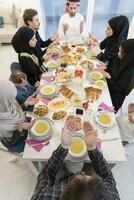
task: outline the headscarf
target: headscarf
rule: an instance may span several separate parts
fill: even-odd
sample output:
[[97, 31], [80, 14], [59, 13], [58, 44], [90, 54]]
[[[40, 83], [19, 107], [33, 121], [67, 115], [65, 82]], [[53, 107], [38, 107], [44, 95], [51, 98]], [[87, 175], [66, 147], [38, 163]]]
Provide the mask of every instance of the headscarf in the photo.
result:
[[108, 82], [111, 82], [114, 88], [116, 88], [116, 90], [121, 90], [127, 93], [128, 94], [131, 90], [132, 89], [131, 86], [133, 85], [134, 81], [134, 39], [129, 39], [125, 41], [121, 44], [121, 46], [125, 54], [124, 58], [123, 59], [117, 58], [111, 67], [112, 69], [112, 79]]
[[13, 37], [12, 42], [13, 47], [17, 53], [27, 52], [28, 53], [32, 54], [33, 52], [33, 48], [29, 46], [29, 42], [32, 38], [34, 35], [34, 31], [30, 28], [28, 26], [24, 26], [22, 27], [17, 31]]
[[17, 102], [15, 98], [16, 98], [17, 92], [15, 85], [10, 81], [6, 80], [0, 80], [0, 137], [12, 137], [12, 131], [16, 130], [19, 126], [20, 124], [24, 122], [25, 118], [24, 114], [20, 106]]
[[113, 35], [108, 38], [118, 38], [119, 43], [120, 43], [126, 39], [127, 37], [129, 26], [129, 22], [127, 17], [123, 15], [119, 15], [121, 16], [117, 16], [112, 18], [108, 21], [108, 23], [113, 31]]
[[118, 52], [119, 46], [122, 42], [126, 40], [128, 32], [129, 25], [128, 18], [126, 16], [122, 15], [119, 16], [111, 18], [108, 22], [110, 26], [113, 31], [113, 35], [111, 36], [106, 37], [102, 42], [101, 40], [100, 46], [101, 50], [103, 50], [105, 49], [104, 53], [99, 54], [97, 57], [100, 60], [104, 62], [109, 61], [107, 70], [109, 71], [110, 70], [109, 68], [110, 66], [114, 61], [116, 57]]

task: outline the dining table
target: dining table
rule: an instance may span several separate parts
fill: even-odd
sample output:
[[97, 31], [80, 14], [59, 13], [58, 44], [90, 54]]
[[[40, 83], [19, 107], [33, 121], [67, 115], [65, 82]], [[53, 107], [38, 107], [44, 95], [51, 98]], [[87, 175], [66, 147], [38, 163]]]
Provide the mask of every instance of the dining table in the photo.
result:
[[[48, 60], [43, 64], [48, 68], [48, 72], [42, 74], [40, 82], [39, 95], [38, 93], [39, 101], [37, 105], [46, 105], [48, 108], [48, 113], [43, 117], [38, 117], [33, 114], [32, 118], [37, 120], [42, 119], [50, 119], [52, 124], [53, 132], [51, 137], [49, 140], [45, 141], [38, 142], [38, 141], [33, 142], [33, 137], [32, 139], [29, 133], [26, 140], [31, 142], [26, 142], [23, 154], [23, 159], [28, 162], [37, 161], [44, 161], [48, 160], [51, 156], [54, 150], [60, 145], [61, 141], [61, 132], [65, 122], [66, 118], [59, 120], [52, 120], [53, 113], [63, 109], [67, 113], [67, 116], [70, 115], [78, 116], [82, 121], [90, 121], [94, 128], [97, 132], [98, 136], [98, 147], [103, 154], [106, 161], [110, 164], [115, 164], [118, 162], [126, 161], [126, 157], [124, 147], [123, 147], [114, 111], [106, 79], [105, 74], [101, 73], [106, 68], [105, 63], [100, 62], [96, 57], [100, 50], [98, 46], [95, 43], [93, 46], [83, 43], [78, 44], [78, 41], [70, 44], [60, 42], [59, 44], [51, 47], [48, 52]], [[81, 98], [82, 104], [78, 106], [72, 104], [73, 94], [71, 98], [67, 95], [61, 92], [60, 94], [60, 88], [64, 86], [71, 91], [75, 95]], [[101, 126], [97, 120], [98, 116], [101, 112], [108, 113], [111, 118], [112, 122], [111, 126]], [[54, 96], [48, 97], [44, 96], [41, 92], [41, 88], [46, 85], [54, 87], [56, 92]], [[64, 108], [58, 109], [51, 108], [51, 103], [58, 99], [64, 99], [67, 103]], [[91, 75], [95, 72], [99, 72], [100, 78], [98, 79], [103, 81], [103, 85], [97, 85], [97, 78], [93, 79]], [[60, 72], [64, 72], [68, 73], [68, 78], [62, 81], [61, 76], [58, 77], [58, 69]], [[84, 135], [83, 129], [81, 129], [76, 132], [83, 135]], [[89, 158], [85, 156], [83, 162], [89, 162]], [[83, 105], [88, 102], [87, 109]], [[77, 113], [78, 110], [82, 110], [82, 114]], [[94, 98], [94, 90], [96, 95]], [[65, 158], [69, 160], [69, 157]], [[87, 94], [86, 91], [86, 87], [87, 89]]]

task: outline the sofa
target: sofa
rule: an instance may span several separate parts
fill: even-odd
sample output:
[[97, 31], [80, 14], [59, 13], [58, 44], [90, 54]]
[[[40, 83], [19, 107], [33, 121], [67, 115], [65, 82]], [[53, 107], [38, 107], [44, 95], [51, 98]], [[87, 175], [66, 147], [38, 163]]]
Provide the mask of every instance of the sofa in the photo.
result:
[[2, 19], [3, 17], [3, 21], [4, 23], [0, 28], [0, 44], [7, 43], [11, 43], [12, 38], [18, 29], [18, 28], [24, 24], [22, 17], [22, 10], [17, 8], [15, 8], [17, 7], [13, 4], [11, 8], [0, 8], [0, 15]]

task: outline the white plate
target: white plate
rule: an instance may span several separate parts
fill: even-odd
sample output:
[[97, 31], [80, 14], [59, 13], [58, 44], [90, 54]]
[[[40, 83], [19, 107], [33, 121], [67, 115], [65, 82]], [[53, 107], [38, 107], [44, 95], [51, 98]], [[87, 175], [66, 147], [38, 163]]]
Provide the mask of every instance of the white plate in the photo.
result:
[[82, 152], [78, 155], [74, 153], [73, 154], [70, 150], [70, 147], [69, 149], [67, 157], [67, 159], [73, 162], [80, 162], [85, 160], [87, 156], [87, 148], [85, 142], [84, 135], [83, 135], [79, 133], [75, 133], [73, 136], [73, 138], [79, 139], [82, 143], [84, 146], [84, 148]]
[[[73, 51], [78, 54], [83, 54], [87, 51], [86, 47], [80, 46], [78, 46], [74, 48]], [[77, 49], [83, 49], [83, 51], [82, 52], [78, 52]]]
[[[48, 85], [44, 84], [46, 85], [42, 85], [39, 89], [40, 94], [44, 96], [45, 97], [50, 97], [54, 96], [57, 92], [56, 90], [56, 86], [51, 84], [46, 84]], [[48, 95], [47, 91], [50, 87], [51, 91]], [[46, 90], [46, 93], [44, 93], [44, 90]]]
[[54, 60], [50, 60], [46, 63], [46, 67], [49, 69], [53, 70], [57, 68], [59, 64], [58, 63], [58, 62]]
[[[106, 84], [105, 81], [101, 80], [97, 80], [96, 82], [95, 80], [95, 86], [99, 88], [103, 88]], [[99, 87], [99, 83], [103, 85], [101, 85]]]
[[[55, 121], [56, 122], [60, 122], [65, 120], [68, 114], [67, 111], [63, 110], [59, 110], [61, 111], [65, 111], [67, 113], [65, 117], [61, 119], [53, 119], [52, 117], [54, 113], [54, 111], [51, 115], [51, 120]], [[60, 111], [55, 111], [58, 112]]]
[[80, 46], [84, 44], [83, 40], [79, 39], [77, 39], [72, 42], [73, 45], [77, 45]]
[[[55, 110], [53, 111], [59, 110], [57, 111], [62, 110], [68, 107], [70, 103], [69, 102], [67, 99], [63, 98], [59, 98], [61, 97], [57, 98], [56, 98], [49, 102], [48, 107], [50, 110]], [[59, 101], [59, 105], [61, 101], [62, 103], [62, 101], [66, 102], [64, 106], [60, 106], [60, 105], [56, 107], [56, 104], [58, 104]], [[55, 106], [52, 107], [53, 104], [55, 104]]]
[[[98, 71], [92, 71], [93, 72], [90, 72], [89, 76], [91, 77], [89, 78], [95, 81], [102, 79], [103, 77], [102, 73]], [[97, 74], [98, 76], [99, 77], [95, 79], [94, 80], [93, 75]]]
[[[43, 141], [48, 139], [51, 138], [52, 135], [54, 130], [54, 126], [52, 120], [51, 120], [47, 118], [40, 120], [38, 120], [36, 121], [33, 127], [29, 130], [29, 134], [31, 137], [32, 138], [37, 141]], [[48, 133], [42, 134], [37, 134], [34, 129], [34, 128], [37, 122], [38, 123], [39, 122], [42, 121], [48, 124], [49, 128], [50, 129], [46, 132]]]
[[[110, 128], [114, 125], [115, 121], [115, 119], [114, 114], [109, 112], [105, 110], [100, 111], [96, 112], [95, 116], [95, 120], [101, 127], [106, 128]], [[111, 120], [110, 121], [109, 123], [104, 123], [100, 122], [100, 116], [101, 116], [104, 115], [109, 116], [107, 117]]]

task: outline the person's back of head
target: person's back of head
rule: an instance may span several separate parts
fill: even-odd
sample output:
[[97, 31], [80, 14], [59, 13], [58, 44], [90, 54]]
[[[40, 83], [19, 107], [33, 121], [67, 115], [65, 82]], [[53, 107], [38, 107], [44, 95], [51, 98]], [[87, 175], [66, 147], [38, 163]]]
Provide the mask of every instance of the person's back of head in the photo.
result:
[[20, 84], [24, 81], [22, 80], [27, 80], [27, 75], [21, 71], [17, 70], [15, 70], [10, 76], [9, 80], [15, 84]]
[[24, 22], [28, 27], [29, 25], [28, 21], [32, 21], [34, 16], [38, 15], [38, 14], [37, 10], [33, 9], [26, 9], [23, 14], [23, 18]]
[[74, 175], [74, 177], [68, 185], [64, 192], [63, 191], [62, 198], [60, 199], [65, 200], [106, 200], [110, 199], [108, 194], [107, 193], [103, 180], [100, 178], [99, 177], [87, 176], [83, 174], [78, 174], [80, 175]]

